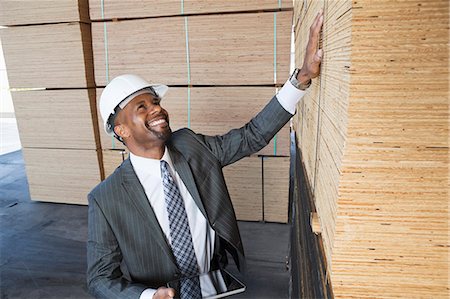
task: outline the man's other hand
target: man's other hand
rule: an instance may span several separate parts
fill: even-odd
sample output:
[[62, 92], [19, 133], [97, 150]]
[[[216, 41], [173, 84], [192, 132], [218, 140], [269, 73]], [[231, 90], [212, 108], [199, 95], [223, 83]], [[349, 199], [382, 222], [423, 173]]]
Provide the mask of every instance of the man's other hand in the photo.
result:
[[303, 65], [297, 77], [297, 80], [302, 83], [308, 82], [309, 80], [318, 76], [320, 72], [320, 66], [322, 58], [322, 49], [318, 49], [319, 39], [320, 32], [323, 24], [323, 13], [324, 12], [320, 11], [313, 22], [310, 28], [309, 39], [306, 49]]
[[159, 287], [153, 296], [153, 299], [172, 299], [175, 295], [175, 291], [173, 288]]

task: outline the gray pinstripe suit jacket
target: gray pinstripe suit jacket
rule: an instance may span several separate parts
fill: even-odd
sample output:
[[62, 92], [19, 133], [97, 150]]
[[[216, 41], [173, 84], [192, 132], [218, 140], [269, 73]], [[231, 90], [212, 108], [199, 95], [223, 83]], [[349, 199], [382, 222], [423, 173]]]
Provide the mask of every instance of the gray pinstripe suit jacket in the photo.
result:
[[[87, 253], [88, 259], [87, 280], [90, 293], [99, 298], [138, 298], [144, 289], [150, 287], [157, 288], [178, 277], [179, 273], [173, 254], [142, 187], [128, 158], [114, 173], [92, 190], [88, 196], [89, 213]], [[237, 265], [243, 268], [245, 264], [243, 248], [234, 212], [222, 172], [223, 167], [258, 151], [267, 144], [289, 119], [292, 115], [283, 109], [275, 96], [263, 110], [242, 128], [233, 130], [221, 136], [208, 136], [197, 134], [188, 129], [182, 129], [174, 132], [167, 146], [176, 169], [198, 206], [216, 232], [216, 252], [213, 258], [224, 262], [225, 250], [231, 253]]]

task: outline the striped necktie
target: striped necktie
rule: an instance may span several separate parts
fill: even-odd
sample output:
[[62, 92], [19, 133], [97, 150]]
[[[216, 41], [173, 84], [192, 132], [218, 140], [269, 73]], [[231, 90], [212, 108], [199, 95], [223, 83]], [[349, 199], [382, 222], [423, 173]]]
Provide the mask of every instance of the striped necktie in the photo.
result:
[[[183, 276], [186, 277], [197, 275], [199, 271], [194, 249], [186, 211], [184, 206], [184, 202], [178, 187], [175, 183], [172, 176], [169, 171], [169, 166], [167, 162], [161, 159], [161, 169], [163, 188], [165, 197], [166, 207], [168, 213], [170, 232], [172, 250], [179, 268]], [[181, 281], [181, 298], [201, 298], [201, 293], [198, 279], [189, 279]]]

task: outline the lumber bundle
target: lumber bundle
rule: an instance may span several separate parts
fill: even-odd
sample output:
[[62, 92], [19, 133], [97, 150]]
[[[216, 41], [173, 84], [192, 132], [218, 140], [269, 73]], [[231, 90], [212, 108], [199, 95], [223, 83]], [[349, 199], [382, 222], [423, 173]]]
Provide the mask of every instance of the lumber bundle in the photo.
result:
[[233, 164], [229, 165], [224, 168], [224, 175], [236, 214], [238, 220], [253, 221], [267, 221], [272, 222], [287, 223], [288, 219], [289, 181], [289, 157], [247, 157]]
[[[15, 1], [5, 0], [0, 3], [0, 24], [10, 26], [0, 31], [5, 53], [10, 85], [14, 89], [13, 96], [24, 150], [34, 154], [27, 154], [27, 163], [33, 165], [29, 174], [31, 193], [39, 200], [60, 201], [58, 192], [52, 197], [42, 197], [43, 192], [52, 191], [43, 182], [47, 177], [36, 170], [45, 160], [46, 149], [62, 157], [66, 151], [69, 158], [78, 151], [98, 157], [96, 175], [101, 179], [113, 172], [127, 154], [121, 153], [125, 146], [105, 133], [98, 109], [98, 100], [104, 87], [112, 78], [125, 73], [137, 74], [151, 82], [171, 85], [170, 91], [162, 103], [171, 116], [172, 130], [188, 127], [199, 133], [211, 135], [223, 134], [248, 122], [272, 97], [289, 76], [292, 2], [287, 0], [237, 1], [188, 0], [184, 1], [162, 1], [72, 0], [62, 1], [46, 0], [38, 5], [31, 0]], [[258, 178], [256, 197], [236, 209], [242, 219], [264, 220], [264, 214], [272, 221], [287, 222], [287, 197], [277, 196], [279, 187], [287, 195], [286, 172], [282, 175], [269, 169], [264, 173], [261, 158], [256, 155], [236, 166], [237, 170], [250, 166], [249, 180]], [[258, 155], [289, 156], [289, 125], [286, 125]], [[267, 192], [270, 203], [265, 211], [262, 196], [266, 179], [268, 183], [278, 185]], [[231, 168], [228, 172], [228, 178], [234, 186], [240, 186], [240, 177], [248, 173], [239, 174]], [[60, 180], [73, 179], [70, 173], [60, 172]], [[275, 211], [279, 199], [283, 211]], [[289, 164], [283, 163], [282, 169], [287, 170]], [[256, 201], [259, 210], [252, 209]], [[50, 183], [55, 174], [48, 175]]]
[[22, 146], [26, 148], [48, 148], [71, 149], [89, 149], [94, 150], [98, 148], [99, 143], [96, 139], [95, 132], [99, 129], [93, 127], [98, 124], [93, 121], [93, 116], [91, 112], [91, 106], [95, 104], [95, 89], [71, 89], [69, 90], [43, 90], [21, 91], [13, 91], [12, 96], [14, 103], [16, 115]]
[[320, 43], [324, 50], [321, 76], [314, 81], [311, 91], [298, 108], [295, 129], [319, 220], [323, 244], [328, 266], [328, 275], [336, 298], [363, 297], [389, 298], [407, 296], [411, 298], [449, 298], [448, 273], [449, 240], [448, 235], [448, 37], [449, 3], [443, 0], [419, 1], [325, 1], [298, 1], [294, 4], [296, 20], [295, 30], [297, 63], [301, 61], [309, 27], [319, 8], [325, 11], [325, 21]]
[[32, 200], [77, 204], [87, 204], [86, 197], [90, 190], [101, 181], [101, 176], [98, 165], [97, 150], [62, 149], [40, 148], [23, 148], [23, 152], [27, 175], [31, 198]]
[[286, 223], [288, 222], [289, 188], [289, 183], [290, 174], [289, 170], [290, 166], [290, 157], [263, 157], [263, 193], [264, 215], [264, 221]]
[[290, 39], [292, 11], [240, 14], [212, 15], [131, 20], [112, 22], [97, 22], [92, 24], [93, 46], [95, 69], [95, 78], [97, 86], [104, 86], [115, 76], [125, 73], [134, 73], [146, 78], [152, 82], [159, 82], [171, 85], [252, 85], [283, 84], [289, 74]]
[[222, 1], [210, 0], [159, 0], [141, 1], [129, 0], [125, 1], [121, 0], [110, 0], [106, 1], [96, 0], [90, 0], [89, 3], [90, 16], [92, 20], [122, 19], [133, 18], [152, 17], [200, 14], [228, 12], [236, 12], [286, 9], [292, 9], [292, 1], [288, 0], [275, 1], [273, 0], [251, 0], [247, 1], [233, 0]]
[[1, 28], [0, 32], [8, 75], [10, 88], [77, 88], [94, 87], [91, 41], [89, 24], [80, 23], [63, 23], [55, 24]]
[[2, 0], [0, 3], [0, 25], [6, 26], [15, 25], [24, 25], [50, 23], [71, 22], [88, 22], [89, 20], [88, 0], [42, 0], [38, 1], [32, 0]]
[[99, 163], [101, 156], [97, 116], [92, 54], [92, 44], [89, 24], [83, 23], [88, 21], [88, 9], [86, 0], [74, 1], [11, 1], [7, 0], [0, 3], [1, 24], [10, 26], [0, 30], [5, 59], [23, 151], [31, 198], [33, 200], [79, 204], [87, 204], [86, 195], [103, 177], [103, 166]]
[[256, 221], [263, 221], [262, 172], [261, 158], [257, 157], [249, 157], [243, 159], [224, 168], [224, 174], [228, 189], [236, 214], [237, 219], [241, 220]]

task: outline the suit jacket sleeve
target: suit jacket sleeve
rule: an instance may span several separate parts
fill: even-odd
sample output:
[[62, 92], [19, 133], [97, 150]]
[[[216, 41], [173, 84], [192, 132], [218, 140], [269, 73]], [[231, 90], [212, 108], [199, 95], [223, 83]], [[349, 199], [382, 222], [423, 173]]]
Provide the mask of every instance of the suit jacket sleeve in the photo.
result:
[[197, 135], [210, 149], [220, 162], [223, 167], [236, 161], [244, 157], [257, 152], [267, 145], [277, 132], [288, 122], [292, 115], [283, 108], [275, 95], [260, 113], [258, 113], [252, 120], [242, 127], [238, 129], [234, 129], [223, 135], [219, 136], [213, 136]]
[[88, 261], [87, 278], [89, 292], [97, 298], [113, 299], [132, 298], [139, 298], [146, 286], [130, 282], [124, 277], [120, 267], [122, 259], [122, 254], [116, 239], [107, 220], [103, 214], [94, 197], [90, 194], [88, 197], [89, 205], [88, 211], [89, 229], [87, 248], [87, 257]]

